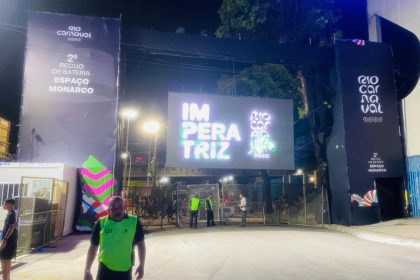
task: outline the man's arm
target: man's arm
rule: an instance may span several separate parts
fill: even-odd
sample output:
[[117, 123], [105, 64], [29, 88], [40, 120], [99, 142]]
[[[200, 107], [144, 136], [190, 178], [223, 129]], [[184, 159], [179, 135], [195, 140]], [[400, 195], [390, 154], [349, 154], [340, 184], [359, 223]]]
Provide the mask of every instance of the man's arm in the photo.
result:
[[98, 248], [98, 246], [94, 245], [91, 244], [88, 250], [88, 252], [85, 267], [85, 271], [90, 271], [94, 260], [96, 256]]
[[144, 271], [146, 254], [146, 248], [144, 240], [137, 243], [139, 262], [139, 266], [136, 270], [136, 279], [142, 279], [144, 275]]
[[144, 275], [145, 262], [146, 254], [146, 249], [144, 239], [144, 234], [142, 226], [139, 220], [137, 220], [136, 231], [134, 239], [134, 244], [137, 245], [139, 262], [139, 265], [135, 272], [136, 276], [136, 279], [142, 279]]
[[12, 234], [15, 228], [15, 224], [9, 224], [7, 231], [4, 237], [4, 240], [7, 240]]
[[93, 277], [90, 271], [94, 260], [96, 256], [99, 245], [100, 233], [100, 225], [99, 220], [95, 225], [92, 234], [90, 243], [90, 247], [89, 247], [85, 265], [84, 278], [86, 280], [91, 280], [94, 278]]
[[13, 232], [15, 227], [15, 224], [10, 224], [5, 235], [4, 234], [4, 239], [2, 240], [0, 245], [0, 249], [2, 249], [6, 246], [7, 242], [8, 239]]

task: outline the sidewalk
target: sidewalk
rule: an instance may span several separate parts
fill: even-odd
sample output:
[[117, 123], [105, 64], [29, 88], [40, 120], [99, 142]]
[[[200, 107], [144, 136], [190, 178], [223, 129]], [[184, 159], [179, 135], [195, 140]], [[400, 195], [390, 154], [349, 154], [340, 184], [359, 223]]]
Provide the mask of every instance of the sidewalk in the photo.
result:
[[332, 225], [325, 225], [326, 228], [335, 231], [353, 234], [355, 236], [359, 238], [376, 242], [395, 245], [414, 247], [420, 248], [420, 218], [413, 218], [409, 219], [401, 219], [363, 226], [354, 226]]

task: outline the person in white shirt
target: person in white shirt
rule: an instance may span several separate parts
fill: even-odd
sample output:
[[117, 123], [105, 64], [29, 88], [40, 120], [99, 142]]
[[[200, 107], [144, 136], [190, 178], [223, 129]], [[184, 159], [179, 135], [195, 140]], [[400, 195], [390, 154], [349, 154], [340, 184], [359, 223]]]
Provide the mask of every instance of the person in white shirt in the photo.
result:
[[239, 209], [240, 207], [241, 217], [241, 227], [245, 227], [246, 225], [247, 206], [247, 199], [241, 194], [239, 196], [240, 200]]

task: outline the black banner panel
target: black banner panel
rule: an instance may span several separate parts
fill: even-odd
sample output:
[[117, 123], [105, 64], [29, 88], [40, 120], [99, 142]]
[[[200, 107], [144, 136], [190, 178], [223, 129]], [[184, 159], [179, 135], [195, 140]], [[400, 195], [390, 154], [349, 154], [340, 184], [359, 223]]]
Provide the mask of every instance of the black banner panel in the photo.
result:
[[167, 150], [166, 167], [195, 168], [261, 169], [284, 170], [294, 170], [293, 109], [293, 100], [222, 96], [210, 95], [169, 93], [168, 115]]
[[[370, 43], [363, 45], [357, 45], [351, 42], [339, 42], [336, 46], [336, 63], [338, 78], [338, 94], [342, 95], [342, 104], [333, 104], [343, 107], [343, 120], [345, 139], [344, 149], [346, 153], [348, 177], [339, 182], [331, 181], [331, 188], [333, 195], [348, 178], [348, 202], [351, 206], [351, 215], [343, 215], [351, 218], [351, 224], [362, 224], [375, 222], [382, 219], [380, 207], [392, 207], [392, 205], [382, 205], [378, 198], [378, 192], [382, 192], [375, 182], [380, 178], [390, 182], [380, 185], [399, 190], [402, 184], [391, 183], [399, 181], [393, 179], [403, 176], [402, 146], [399, 131], [397, 101], [394, 84], [392, 57], [389, 45]], [[336, 168], [334, 163], [330, 163], [330, 169]]]
[[23, 99], [20, 123], [20, 134], [18, 159], [22, 161], [43, 162], [62, 162], [79, 168], [91, 155], [108, 168], [112, 168], [115, 156], [116, 134], [117, 85], [120, 35], [120, 20], [112, 19], [34, 12], [28, 12], [27, 42], [24, 79]]

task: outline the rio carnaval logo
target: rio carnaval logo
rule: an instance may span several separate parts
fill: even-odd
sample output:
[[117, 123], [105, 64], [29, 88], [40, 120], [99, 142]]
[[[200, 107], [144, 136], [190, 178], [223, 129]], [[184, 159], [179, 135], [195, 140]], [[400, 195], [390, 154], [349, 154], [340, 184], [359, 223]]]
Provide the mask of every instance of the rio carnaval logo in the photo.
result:
[[363, 115], [363, 121], [367, 123], [380, 123], [384, 121], [382, 115], [383, 113], [382, 106], [379, 99], [379, 93], [380, 85], [378, 76], [372, 76], [360, 75], [358, 78], [358, 82], [359, 88], [358, 90], [361, 95], [361, 103], [360, 107]]
[[270, 135], [269, 126], [271, 122], [271, 116], [268, 112], [263, 112], [253, 111], [249, 117], [251, 131], [250, 140], [250, 149], [248, 154], [257, 159], [270, 159], [270, 154], [276, 152], [276, 147], [274, 141]]
[[69, 26], [67, 30], [59, 30], [55, 33], [59, 36], [67, 37], [67, 40], [72, 41], [81, 41], [82, 38], [88, 39], [92, 39], [92, 33], [90, 32], [83, 32], [81, 27], [77, 26]]

